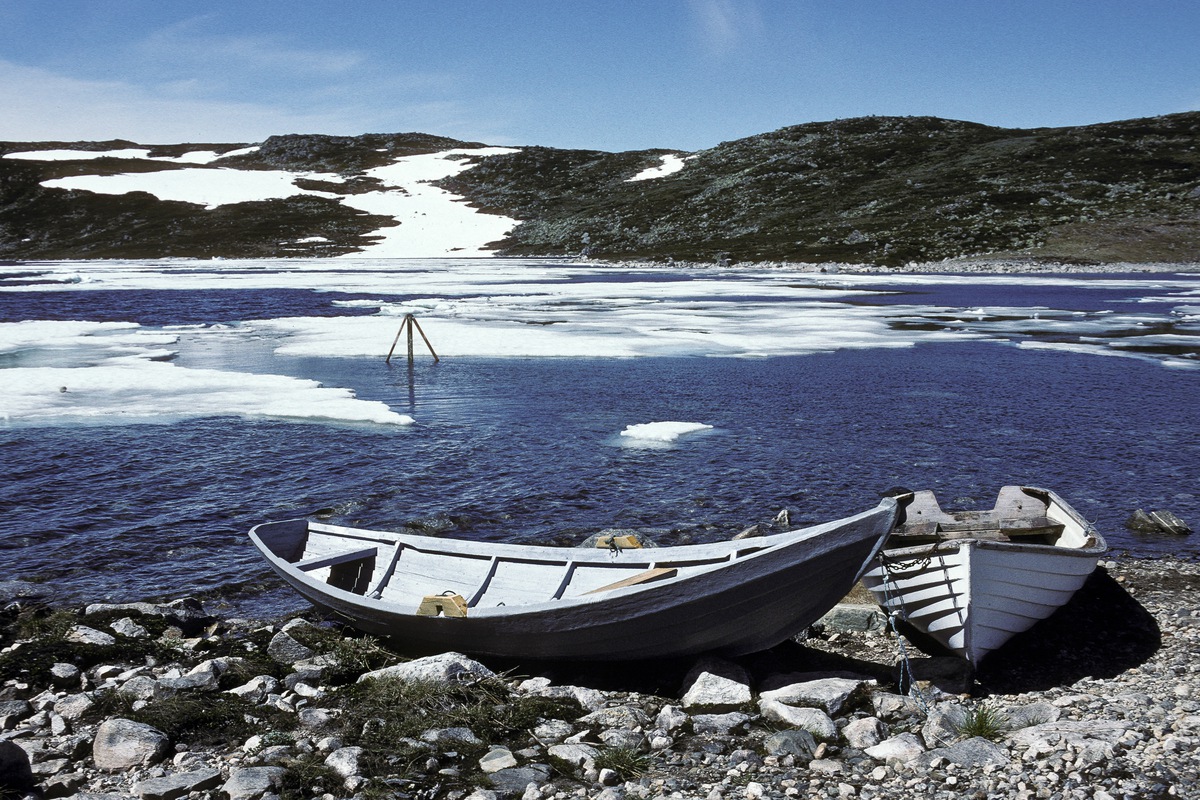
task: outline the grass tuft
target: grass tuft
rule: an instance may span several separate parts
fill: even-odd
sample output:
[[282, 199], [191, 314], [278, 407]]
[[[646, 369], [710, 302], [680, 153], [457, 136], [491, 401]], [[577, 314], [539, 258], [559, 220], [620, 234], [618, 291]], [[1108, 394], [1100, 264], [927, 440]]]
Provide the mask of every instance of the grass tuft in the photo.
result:
[[596, 769], [610, 769], [617, 773], [624, 781], [635, 780], [646, 774], [650, 761], [648, 756], [632, 748], [620, 747], [609, 747], [601, 750], [595, 761]]
[[978, 737], [993, 741], [998, 740], [1009, 726], [1009, 720], [1003, 712], [987, 704], [983, 704], [973, 708], [967, 712], [963, 720], [958, 727], [958, 732], [967, 737]]

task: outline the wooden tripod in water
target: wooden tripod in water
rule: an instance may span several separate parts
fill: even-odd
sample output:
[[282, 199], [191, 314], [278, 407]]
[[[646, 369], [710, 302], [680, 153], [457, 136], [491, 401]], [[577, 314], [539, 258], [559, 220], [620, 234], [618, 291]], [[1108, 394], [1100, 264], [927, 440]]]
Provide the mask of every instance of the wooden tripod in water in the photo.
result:
[[407, 330], [407, 348], [408, 362], [411, 368], [414, 362], [413, 335], [414, 328], [419, 332], [434, 359], [435, 364], [440, 361], [437, 355], [413, 314], [407, 313], [404, 318], [385, 361], [390, 364], [390, 360], [401, 335]]

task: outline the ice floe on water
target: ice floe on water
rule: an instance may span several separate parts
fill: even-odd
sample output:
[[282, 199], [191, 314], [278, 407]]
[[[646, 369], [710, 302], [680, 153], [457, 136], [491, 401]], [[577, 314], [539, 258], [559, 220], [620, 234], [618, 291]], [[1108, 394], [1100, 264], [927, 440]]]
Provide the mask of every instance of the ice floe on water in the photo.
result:
[[[346, 316], [293, 316], [221, 321], [223, 328], [142, 327], [131, 322], [17, 322], [0, 324], [0, 409], [10, 420], [148, 414], [157, 403], [162, 415], [240, 414], [405, 424], [411, 420], [381, 404], [356, 399], [352, 387], [329, 388], [276, 374], [271, 358], [366, 358], [383, 360], [406, 314], [414, 314], [440, 357], [627, 358], [662, 356], [764, 358], [858, 349], [902, 348], [982, 340], [1051, 353], [1121, 356], [1179, 369], [1200, 369], [1200, 329], [1194, 299], [1196, 276], [1100, 279], [877, 275], [813, 275], [771, 270], [670, 270], [500, 259], [325, 259], [309, 260], [62, 262], [29, 264], [0, 279], [0, 297], [16, 298], [28, 292], [127, 290], [131, 309], [147, 291], [164, 304], [163, 290], [178, 290], [181, 300], [219, 291], [305, 290], [339, 292], [328, 308], [347, 308]], [[1020, 284], [1084, 289], [1069, 295], [1075, 303], [1106, 284], [1110, 291], [1078, 309], [1039, 304], [1016, 305], [1012, 293], [996, 290], [1006, 301], [989, 306], [987, 288]], [[199, 338], [219, 335], [220, 348], [194, 347]], [[245, 372], [231, 372], [215, 353], [228, 354]], [[21, 372], [35, 368], [72, 370], [69, 376]], [[935, 304], [948, 297], [968, 297], [960, 306]], [[120, 310], [125, 307], [111, 292], [101, 300]], [[447, 165], [428, 163], [424, 174], [439, 174]], [[428, 358], [423, 342], [416, 341], [417, 358]], [[1146, 296], [1158, 298], [1157, 309], [1138, 301]], [[959, 287], [979, 283], [979, 293]], [[263, 353], [244, 360], [235, 353]]]
[[619, 435], [628, 439], [642, 441], [668, 443], [677, 441], [681, 436], [707, 430], [712, 430], [714, 426], [704, 423], [669, 421], [634, 424], [627, 426]]
[[217, 416], [266, 417], [308, 421], [410, 425], [414, 419], [391, 410], [384, 402], [359, 400], [351, 389], [323, 387], [318, 382], [279, 375], [187, 368], [167, 362], [176, 352], [168, 346], [178, 343], [179, 335], [145, 329], [135, 324], [32, 321], [0, 324], [0, 423], [10, 425], [89, 424], [170, 421], [186, 418]]

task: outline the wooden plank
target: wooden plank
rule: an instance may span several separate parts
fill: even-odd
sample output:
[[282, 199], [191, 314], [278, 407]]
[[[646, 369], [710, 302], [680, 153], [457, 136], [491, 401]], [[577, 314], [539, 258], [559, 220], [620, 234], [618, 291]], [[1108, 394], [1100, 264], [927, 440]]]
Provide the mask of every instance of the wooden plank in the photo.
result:
[[677, 574], [677, 569], [672, 567], [660, 567], [650, 569], [589, 591], [583, 594], [590, 594], [618, 589], [641, 584], [657, 580], [673, 577]]
[[307, 572], [352, 561], [361, 560], [374, 557], [378, 548], [370, 547], [351, 551], [346, 551], [313, 557], [298, 562], [294, 565], [296, 569]]

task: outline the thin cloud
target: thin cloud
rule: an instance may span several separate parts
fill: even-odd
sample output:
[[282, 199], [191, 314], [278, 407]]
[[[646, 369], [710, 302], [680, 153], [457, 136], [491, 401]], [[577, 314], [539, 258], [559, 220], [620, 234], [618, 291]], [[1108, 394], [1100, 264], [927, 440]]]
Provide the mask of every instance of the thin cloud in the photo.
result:
[[702, 46], [712, 55], [723, 56], [730, 54], [757, 36], [762, 30], [762, 21], [756, 4], [747, 0], [690, 0], [689, 4]]
[[[302, 112], [287, 104], [214, 99], [193, 94], [197, 87], [188, 81], [148, 85], [116, 81], [81, 80], [39, 68], [23, 66], [0, 60], [0, 106], [6, 110], [0, 117], [0, 142], [126, 140], [147, 144], [194, 142], [258, 142], [272, 135], [299, 133], [354, 135], [369, 132], [419, 131], [492, 144], [513, 144], [511, 135], [505, 133], [512, 121], [476, 105], [468, 106], [459, 100], [422, 100], [413, 98], [385, 103], [374, 102], [348, 103], [345, 95], [304, 103]], [[359, 95], [376, 99], [372, 92]]]
[[350, 50], [296, 48], [276, 37], [255, 37], [236, 35], [214, 35], [205, 33], [202, 29], [209, 16], [200, 16], [160, 29], [144, 39], [136, 48], [140, 57], [155, 63], [166, 69], [180, 69], [190, 71], [200, 64], [209, 70], [218, 65], [221, 72], [240, 71], [266, 71], [289, 76], [342, 76], [359, 68], [368, 60], [364, 54]]
[[0, 60], [0, 106], [6, 109], [0, 117], [0, 140], [19, 141], [130, 139], [142, 143], [167, 143], [197, 141], [228, 142], [253, 142], [274, 134], [294, 132], [339, 132], [354, 121], [342, 110], [327, 109], [313, 113], [298, 114], [282, 108], [250, 103], [199, 99], [179, 95], [177, 85], [170, 94], [125, 82], [80, 80], [37, 68], [26, 67]]

